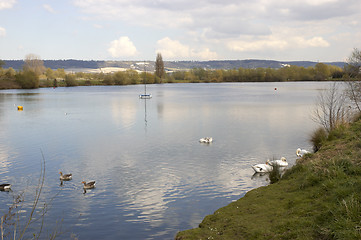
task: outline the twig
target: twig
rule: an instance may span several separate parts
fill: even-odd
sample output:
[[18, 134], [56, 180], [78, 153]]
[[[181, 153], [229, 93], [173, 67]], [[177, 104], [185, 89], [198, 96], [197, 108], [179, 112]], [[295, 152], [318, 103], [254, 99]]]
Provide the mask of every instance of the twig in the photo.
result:
[[[45, 176], [45, 158], [42, 150], [40, 149], [42, 156], [41, 172], [40, 173], [38, 185], [37, 187], [33, 205], [32, 208], [28, 221], [23, 229], [22, 233], [20, 235], [19, 239], [22, 239], [27, 229], [32, 221], [34, 212], [35, 212], [37, 206], [39, 201], [43, 186], [44, 186]], [[40, 235], [42, 229], [43, 223], [42, 225], [39, 234]], [[44, 215], [43, 216], [44, 218]]]

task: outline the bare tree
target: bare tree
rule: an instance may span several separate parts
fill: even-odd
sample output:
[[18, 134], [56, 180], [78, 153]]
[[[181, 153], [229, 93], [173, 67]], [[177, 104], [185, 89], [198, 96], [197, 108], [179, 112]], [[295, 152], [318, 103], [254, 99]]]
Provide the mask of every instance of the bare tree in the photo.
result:
[[321, 92], [317, 98], [316, 107], [312, 116], [312, 119], [316, 122], [322, 125], [327, 132], [329, 132], [338, 126], [347, 122], [349, 122], [350, 118], [350, 113], [351, 109], [347, 103], [347, 98], [342, 89], [340, 89], [340, 83], [333, 82], [329, 89]]
[[351, 54], [351, 56], [347, 59], [347, 63], [345, 67], [345, 72], [352, 78], [360, 78], [361, 72], [361, 50], [358, 50], [356, 47]]
[[31, 71], [35, 72], [37, 76], [41, 75], [46, 69], [43, 62], [38, 55], [34, 54], [29, 54], [25, 56], [25, 63], [23, 67], [23, 70], [26, 71]]
[[361, 51], [355, 48], [351, 55], [348, 59], [347, 61], [347, 65], [345, 67], [345, 71], [349, 77], [349, 81], [347, 83], [348, 88], [347, 89], [348, 96], [350, 99], [354, 104], [359, 113], [361, 113]]
[[361, 84], [360, 80], [350, 80], [348, 81], [347, 82], [347, 92], [348, 96], [353, 103], [358, 112], [361, 113]]

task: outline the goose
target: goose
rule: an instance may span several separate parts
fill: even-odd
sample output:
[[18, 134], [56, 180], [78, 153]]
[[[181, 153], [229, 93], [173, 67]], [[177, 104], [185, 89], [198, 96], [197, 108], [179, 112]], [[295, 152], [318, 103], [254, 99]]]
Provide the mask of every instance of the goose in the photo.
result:
[[84, 181], [80, 182], [85, 185], [82, 187], [85, 189], [90, 189], [95, 187], [95, 181], [91, 181], [87, 183]]
[[61, 172], [59, 172], [60, 176], [60, 180], [67, 181], [71, 180], [72, 178], [72, 174], [64, 174]]
[[11, 188], [11, 184], [0, 184], [0, 191], [9, 191]]
[[262, 173], [271, 172], [273, 168], [267, 161], [265, 164], [257, 164], [252, 166], [253, 170], [257, 173]]
[[286, 167], [288, 166], [288, 163], [285, 157], [281, 157], [281, 159], [279, 160], [268, 160], [266, 161], [270, 164], [269, 165], [273, 166]]
[[304, 149], [298, 148], [296, 151], [296, 155], [299, 157], [301, 157], [305, 154], [311, 153], [310, 152]]

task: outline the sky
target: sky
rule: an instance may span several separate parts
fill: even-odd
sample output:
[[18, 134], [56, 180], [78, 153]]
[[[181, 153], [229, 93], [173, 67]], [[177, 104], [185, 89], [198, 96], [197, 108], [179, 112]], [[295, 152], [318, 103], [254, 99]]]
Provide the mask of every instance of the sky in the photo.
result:
[[7, 60], [24, 59], [27, 54], [34, 54], [45, 60], [71, 59], [86, 60], [155, 60], [157, 53], [161, 53], [164, 61], [175, 61], [192, 60], [196, 61], [257, 59], [287, 61], [317, 61], [326, 62], [347, 60], [354, 48], [361, 49], [361, 0], [156, 0], [0, 0], [0, 59]]

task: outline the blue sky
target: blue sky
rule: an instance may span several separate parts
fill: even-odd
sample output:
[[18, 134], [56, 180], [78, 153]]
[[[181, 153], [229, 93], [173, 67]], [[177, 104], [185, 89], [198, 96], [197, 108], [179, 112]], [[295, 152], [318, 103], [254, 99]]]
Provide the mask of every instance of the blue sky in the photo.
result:
[[0, 0], [0, 59], [24, 59], [27, 54], [35, 54], [44, 59], [118, 60], [155, 60], [157, 52], [161, 53], [164, 60], [216, 60], [255, 59], [327, 61], [345, 61], [355, 47], [361, 49], [361, 5], [359, 0], [196, 0], [29, 0]]

